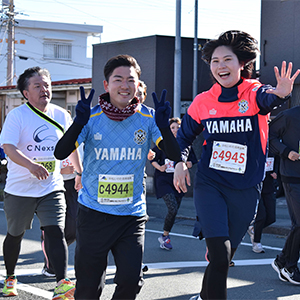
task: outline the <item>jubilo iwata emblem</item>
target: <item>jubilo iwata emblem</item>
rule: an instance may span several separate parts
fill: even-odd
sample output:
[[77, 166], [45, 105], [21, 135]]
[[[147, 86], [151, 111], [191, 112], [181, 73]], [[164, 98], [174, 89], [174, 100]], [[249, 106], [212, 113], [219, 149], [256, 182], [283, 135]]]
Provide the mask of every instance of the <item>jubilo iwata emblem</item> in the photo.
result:
[[146, 139], [146, 135], [147, 135], [145, 131], [141, 129], [140, 129], [134, 132], [134, 140], [136, 144], [141, 145], [145, 143]]
[[249, 109], [248, 105], [248, 101], [247, 101], [243, 99], [238, 103], [239, 107], [239, 111], [240, 113], [244, 113]]

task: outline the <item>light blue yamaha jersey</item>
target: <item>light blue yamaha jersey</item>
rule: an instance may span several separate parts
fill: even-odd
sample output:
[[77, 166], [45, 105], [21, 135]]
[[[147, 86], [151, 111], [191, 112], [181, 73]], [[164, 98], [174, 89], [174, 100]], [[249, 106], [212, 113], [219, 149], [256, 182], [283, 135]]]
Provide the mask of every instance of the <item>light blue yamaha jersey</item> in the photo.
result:
[[84, 152], [82, 182], [83, 187], [79, 194], [78, 201], [83, 205], [89, 208], [102, 212], [115, 215], [127, 215], [142, 216], [146, 214], [146, 201], [143, 192], [143, 187], [142, 183], [144, 175], [144, 169], [148, 152], [150, 148], [152, 139], [156, 146], [162, 139], [161, 134], [155, 122], [154, 114], [154, 110], [142, 104], [140, 104], [136, 113], [121, 122], [109, 119], [104, 113], [99, 104], [92, 109], [89, 121], [82, 130], [77, 140], [78, 144], [84, 143]]

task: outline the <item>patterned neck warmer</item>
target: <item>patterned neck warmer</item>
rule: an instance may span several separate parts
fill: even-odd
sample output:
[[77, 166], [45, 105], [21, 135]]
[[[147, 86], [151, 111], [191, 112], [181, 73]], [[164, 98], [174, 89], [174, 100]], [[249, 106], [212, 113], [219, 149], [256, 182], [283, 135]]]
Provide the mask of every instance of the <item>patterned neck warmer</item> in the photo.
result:
[[134, 114], [137, 110], [139, 102], [136, 97], [133, 99], [130, 104], [123, 109], [120, 109], [111, 104], [109, 94], [105, 93], [99, 96], [99, 104], [102, 110], [109, 119], [116, 121], [122, 121]]

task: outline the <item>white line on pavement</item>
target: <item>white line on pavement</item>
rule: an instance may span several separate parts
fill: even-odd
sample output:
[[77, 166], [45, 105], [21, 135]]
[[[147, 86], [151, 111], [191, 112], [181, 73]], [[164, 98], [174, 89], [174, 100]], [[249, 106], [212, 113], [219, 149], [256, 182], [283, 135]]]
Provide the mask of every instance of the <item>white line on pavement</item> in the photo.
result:
[[[175, 262], [170, 262], [144, 263], [150, 270], [169, 269], [191, 268], [198, 267], [206, 267], [208, 263], [205, 261], [179, 261]], [[52, 294], [54, 293], [29, 285], [18, 282], [17, 288], [37, 296], [42, 297], [45, 299], [52, 299]], [[258, 259], [234, 260], [236, 266], [241, 266], [270, 265], [274, 258], [269, 259]], [[30, 276], [42, 274], [40, 269], [17, 269], [15, 274], [19, 277], [24, 276]], [[175, 233], [170, 233], [170, 235], [180, 237], [187, 238], [196, 239], [194, 236], [190, 235]], [[117, 268], [113, 265], [107, 267], [108, 273], [114, 273]], [[0, 283], [4, 284], [5, 274], [4, 270], [0, 272]], [[146, 229], [146, 232], [158, 234], [161, 234], [161, 231]], [[264, 248], [274, 250], [281, 250], [281, 248], [266, 246], [264, 244]], [[70, 267], [67, 272], [70, 273], [74, 276], [74, 268]], [[252, 244], [242, 242], [241, 245], [246, 246], [252, 246]]]
[[[169, 235], [175, 236], [188, 238], [197, 239], [197, 238], [191, 235], [189, 235], [174, 233], [170, 232]], [[160, 234], [163, 232], [161, 231], [153, 230], [149, 229], [145, 229], [146, 232], [148, 232]]]
[[[169, 235], [181, 237], [194, 239], [198, 239], [197, 238], [191, 235], [182, 234], [174, 233], [170, 232]], [[268, 246], [264, 245], [263, 247], [267, 249], [280, 251], [283, 249], [281, 248]], [[153, 230], [149, 229], [145, 229], [146, 232], [161, 234], [163, 232], [161, 231]], [[250, 243], [246, 243], [242, 242], [241, 245], [246, 246], [251, 246], [252, 248], [252, 244]]]

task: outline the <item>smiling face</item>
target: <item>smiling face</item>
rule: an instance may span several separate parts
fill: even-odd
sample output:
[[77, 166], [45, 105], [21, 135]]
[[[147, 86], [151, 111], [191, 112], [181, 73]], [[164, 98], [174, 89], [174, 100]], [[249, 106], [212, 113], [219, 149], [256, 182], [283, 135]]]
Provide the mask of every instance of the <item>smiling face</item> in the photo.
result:
[[243, 65], [239, 62], [238, 57], [231, 51], [230, 47], [224, 46], [218, 46], [214, 51], [211, 58], [210, 65], [210, 69], [214, 77], [218, 82], [221, 86], [228, 88], [233, 87], [240, 80], [241, 76], [241, 70], [243, 69]]
[[52, 95], [51, 79], [48, 77], [44, 75], [40, 76], [41, 75], [36, 75], [29, 78], [28, 83], [27, 89], [23, 91], [24, 96], [28, 99], [29, 103], [40, 110], [40, 111], [44, 112], [47, 110], [47, 106], [50, 101], [51, 101]]
[[105, 90], [109, 93], [111, 102], [116, 108], [122, 109], [129, 105], [132, 100], [136, 94], [139, 82], [138, 74], [134, 68], [135, 67], [121, 66], [114, 69], [107, 82], [105, 79], [103, 83]]

